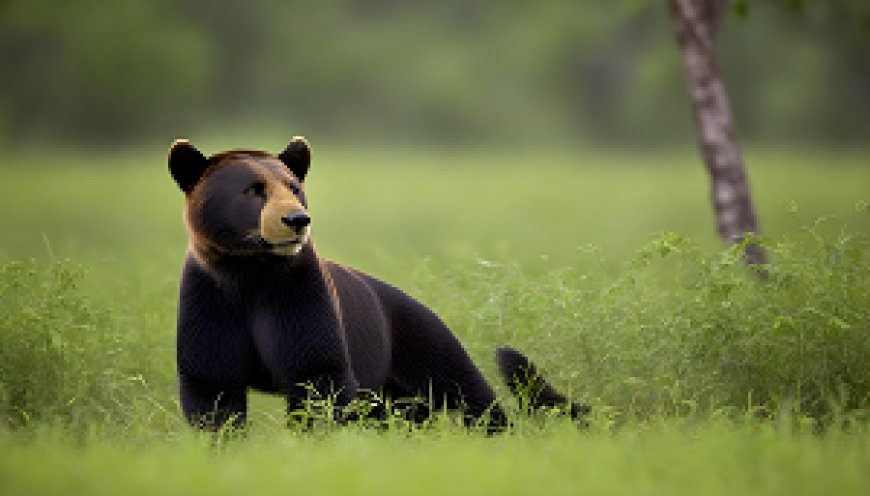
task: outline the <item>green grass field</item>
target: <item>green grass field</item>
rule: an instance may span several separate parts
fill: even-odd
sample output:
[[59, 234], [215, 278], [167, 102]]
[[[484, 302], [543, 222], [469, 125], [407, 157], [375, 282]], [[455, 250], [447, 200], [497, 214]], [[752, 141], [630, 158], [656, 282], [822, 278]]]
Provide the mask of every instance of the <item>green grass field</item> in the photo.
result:
[[[307, 185], [319, 253], [386, 279], [431, 306], [452, 327], [512, 410], [515, 425], [509, 433], [491, 438], [458, 428], [442, 417], [427, 429], [378, 431], [327, 424], [305, 434], [285, 428], [280, 399], [255, 394], [246, 436], [216, 439], [190, 430], [180, 419], [174, 373], [174, 323], [177, 280], [186, 243], [181, 217], [183, 198], [167, 174], [163, 149], [121, 154], [77, 152], [11, 156], [0, 174], [0, 494], [308, 493], [383, 494], [525, 493], [586, 494], [865, 494], [870, 488], [870, 173], [866, 153], [749, 153], [750, 175], [767, 247], [774, 261], [766, 284], [749, 277], [734, 252], [722, 248], [715, 237], [706, 176], [694, 153], [533, 153], [340, 150], [317, 151]], [[594, 406], [587, 429], [561, 418], [524, 418], [498, 380], [491, 351], [508, 343], [529, 354], [558, 386]]]

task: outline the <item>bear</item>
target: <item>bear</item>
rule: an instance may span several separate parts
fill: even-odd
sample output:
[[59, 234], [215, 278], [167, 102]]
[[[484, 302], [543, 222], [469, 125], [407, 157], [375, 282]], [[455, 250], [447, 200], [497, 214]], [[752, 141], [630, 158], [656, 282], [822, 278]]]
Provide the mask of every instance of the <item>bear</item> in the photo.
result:
[[[187, 140], [176, 140], [170, 147], [168, 162], [170, 174], [185, 196], [184, 219], [189, 239], [181, 275], [177, 319], [177, 370], [181, 405], [185, 419], [193, 425], [214, 430], [228, 424], [238, 427], [246, 425], [248, 389], [283, 395], [289, 415], [304, 408], [313, 395], [331, 398], [339, 414], [362, 392], [371, 391], [390, 398], [428, 398], [428, 408], [459, 410], [468, 425], [483, 421], [490, 432], [502, 429], [509, 424], [492, 388], [451, 330], [427, 307], [395, 287], [362, 272], [322, 258], [315, 252], [304, 184], [312, 157], [308, 140], [295, 136], [278, 156], [261, 151], [236, 149], [206, 157]], [[501, 348], [495, 353], [499, 368], [512, 392], [529, 396], [529, 407], [565, 407], [574, 418], [589, 411], [585, 405], [572, 403], [543, 380], [525, 356], [511, 348]]]

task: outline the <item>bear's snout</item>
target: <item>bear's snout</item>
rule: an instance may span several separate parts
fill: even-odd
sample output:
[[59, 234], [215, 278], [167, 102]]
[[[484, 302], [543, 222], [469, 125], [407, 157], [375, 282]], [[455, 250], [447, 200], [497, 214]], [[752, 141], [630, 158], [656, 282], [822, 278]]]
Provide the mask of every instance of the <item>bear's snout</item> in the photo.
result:
[[309, 225], [311, 220], [309, 216], [303, 211], [296, 211], [282, 217], [281, 218], [281, 222], [287, 226], [294, 229], [299, 230]]

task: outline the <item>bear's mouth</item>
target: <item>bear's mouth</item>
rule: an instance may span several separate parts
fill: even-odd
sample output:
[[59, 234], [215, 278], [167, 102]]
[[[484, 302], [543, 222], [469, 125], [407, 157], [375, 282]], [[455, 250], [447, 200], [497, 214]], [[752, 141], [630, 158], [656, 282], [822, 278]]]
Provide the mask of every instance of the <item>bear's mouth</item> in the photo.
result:
[[258, 230], [251, 230], [245, 237], [248, 242], [251, 242], [261, 250], [280, 256], [293, 256], [300, 252], [310, 239], [310, 228], [307, 227], [296, 233], [288, 232], [270, 239], [265, 236]]
[[273, 248], [277, 248], [290, 247], [303, 244], [304, 240], [302, 237], [294, 239], [271, 242], [266, 242], [269, 246]]
[[285, 256], [291, 256], [297, 254], [302, 248], [308, 240], [308, 235], [302, 235], [294, 238], [271, 241], [266, 241], [267, 244], [270, 250], [273, 254]]
[[278, 255], [293, 255], [299, 252], [304, 244], [308, 241], [308, 235], [300, 235], [295, 237], [275, 240], [267, 240], [262, 235], [257, 232], [252, 232], [245, 238], [254, 243], [260, 248]]

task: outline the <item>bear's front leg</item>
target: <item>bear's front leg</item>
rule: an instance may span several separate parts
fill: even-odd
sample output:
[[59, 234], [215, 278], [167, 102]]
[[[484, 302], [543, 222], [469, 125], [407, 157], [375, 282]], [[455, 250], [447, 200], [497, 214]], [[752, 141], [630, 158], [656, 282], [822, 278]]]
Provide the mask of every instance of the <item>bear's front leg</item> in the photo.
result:
[[268, 370], [277, 390], [286, 397], [288, 414], [305, 416], [310, 413], [320, 414], [312, 410], [321, 410], [326, 404], [341, 410], [352, 401], [360, 385], [351, 370], [349, 357], [336, 321], [330, 325], [328, 317], [322, 317], [318, 326], [318, 320], [307, 316], [299, 316], [278, 326], [271, 318], [261, 320], [254, 327], [254, 345], [261, 360]]
[[179, 308], [177, 328], [177, 362], [181, 405], [186, 419], [193, 425], [214, 430], [218, 429], [229, 422], [234, 426], [244, 425], [247, 407], [246, 391], [249, 381], [250, 358], [253, 354], [253, 345], [244, 320], [241, 304], [219, 288], [214, 280], [193, 257], [188, 257], [183, 273], [179, 298]]
[[225, 426], [240, 428], [245, 425], [247, 410], [247, 395], [245, 389], [233, 388], [224, 388], [180, 374], [179, 381], [181, 405], [186, 419], [193, 426], [203, 429], [215, 431]]
[[311, 285], [314, 289], [302, 295], [295, 294], [292, 287], [286, 289], [276, 303], [265, 305], [255, 312], [252, 326], [254, 344], [257, 354], [271, 376], [275, 388], [286, 396], [288, 414], [303, 416], [320, 415], [324, 412], [322, 407], [328, 405], [341, 410], [353, 400], [359, 385], [352, 371], [341, 325], [327, 294], [317, 294], [317, 285]]

